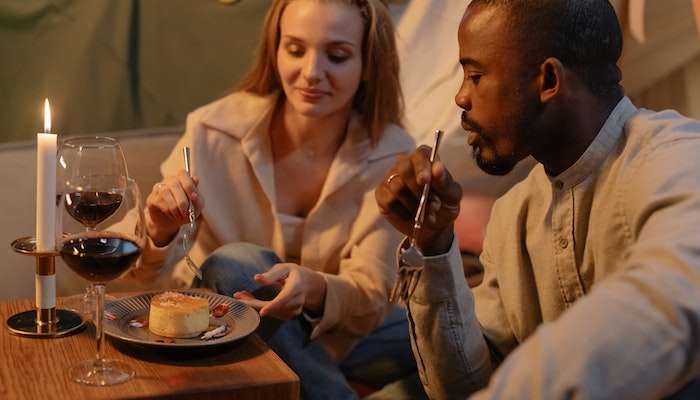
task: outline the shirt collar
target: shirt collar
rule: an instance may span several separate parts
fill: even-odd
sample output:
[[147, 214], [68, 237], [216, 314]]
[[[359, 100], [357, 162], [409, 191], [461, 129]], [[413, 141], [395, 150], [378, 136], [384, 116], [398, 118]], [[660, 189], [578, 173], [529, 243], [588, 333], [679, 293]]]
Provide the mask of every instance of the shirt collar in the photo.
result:
[[624, 127], [627, 122], [638, 111], [626, 95], [618, 103], [606, 120], [602, 127], [593, 141], [579, 159], [569, 168], [557, 176], [548, 176], [554, 185], [561, 189], [571, 188], [584, 180], [599, 168], [615, 148], [624, 131]]

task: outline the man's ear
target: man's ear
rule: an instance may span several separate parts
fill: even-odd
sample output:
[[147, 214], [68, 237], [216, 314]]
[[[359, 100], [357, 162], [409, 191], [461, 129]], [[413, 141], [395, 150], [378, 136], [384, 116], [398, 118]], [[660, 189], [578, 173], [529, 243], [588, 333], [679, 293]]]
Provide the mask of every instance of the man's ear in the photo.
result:
[[564, 75], [564, 66], [557, 58], [549, 57], [540, 66], [539, 70], [538, 83], [539, 95], [541, 103], [548, 103], [558, 95], [559, 95], [562, 90]]

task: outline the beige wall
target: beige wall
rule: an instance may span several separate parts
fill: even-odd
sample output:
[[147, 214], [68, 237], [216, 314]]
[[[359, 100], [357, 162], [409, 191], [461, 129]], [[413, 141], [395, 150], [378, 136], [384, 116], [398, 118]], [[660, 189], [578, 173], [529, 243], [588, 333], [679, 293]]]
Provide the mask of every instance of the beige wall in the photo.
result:
[[700, 55], [696, 55], [695, 58], [681, 66], [667, 75], [659, 79], [649, 86], [634, 93], [630, 94], [634, 102], [640, 106], [656, 110], [667, 109], [676, 109], [682, 114], [692, 117], [696, 119], [700, 119]]
[[623, 72], [623, 82], [628, 94], [638, 106], [657, 110], [670, 108], [675, 109], [686, 115], [700, 119], [700, 35], [694, 19], [693, 9], [691, 0], [650, 0], [645, 2], [644, 24], [645, 42], [641, 44], [630, 35], [628, 12], [629, 2], [634, 0], [614, 2], [620, 16], [625, 34], [625, 47], [621, 64]]

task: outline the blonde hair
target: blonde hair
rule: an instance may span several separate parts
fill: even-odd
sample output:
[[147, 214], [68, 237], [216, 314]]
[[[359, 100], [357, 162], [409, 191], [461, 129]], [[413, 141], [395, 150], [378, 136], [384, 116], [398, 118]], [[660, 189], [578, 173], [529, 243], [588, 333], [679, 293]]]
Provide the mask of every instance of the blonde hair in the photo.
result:
[[[367, 131], [373, 144], [378, 142], [386, 126], [391, 123], [400, 126], [403, 113], [403, 100], [399, 78], [399, 62], [396, 48], [394, 26], [387, 8], [380, 0], [318, 0], [339, 2], [357, 7], [361, 13], [364, 24], [362, 56], [363, 67], [362, 80], [354, 99], [353, 109], [361, 114], [362, 124]], [[254, 63], [238, 84], [238, 89], [260, 95], [269, 95], [275, 93], [284, 94], [277, 70], [277, 51], [280, 40], [280, 20], [286, 6], [294, 0], [274, 0], [266, 15]]]

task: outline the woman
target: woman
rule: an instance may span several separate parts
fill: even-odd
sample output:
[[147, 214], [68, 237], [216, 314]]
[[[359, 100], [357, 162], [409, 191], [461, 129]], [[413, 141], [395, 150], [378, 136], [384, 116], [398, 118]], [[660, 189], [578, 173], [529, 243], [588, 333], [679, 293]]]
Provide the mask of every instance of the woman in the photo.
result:
[[[162, 167], [163, 181], [155, 185], [147, 200], [147, 231], [152, 243], [135, 275], [153, 278], [164, 261], [166, 247], [173, 242], [180, 226], [188, 222], [187, 209], [190, 199], [200, 214], [191, 258], [201, 263], [203, 279], [192, 284], [210, 287], [223, 294], [231, 295], [259, 310], [262, 317], [261, 332], [271, 346], [300, 376], [303, 398], [348, 398], [354, 396], [337, 365], [358, 341], [380, 327], [388, 309], [386, 299], [395, 274], [393, 259], [400, 237], [380, 216], [372, 193], [397, 156], [413, 149], [412, 140], [399, 128], [402, 109], [393, 27], [387, 9], [377, 0], [275, 0], [266, 17], [257, 59], [237, 92], [193, 112], [188, 118], [186, 132]], [[401, 334], [381, 350], [390, 353], [393, 342], [400, 353], [410, 355], [404, 316], [392, 315], [393, 325], [382, 327]], [[181, 147], [192, 147], [192, 179], [182, 169]], [[186, 283], [193, 277], [186, 268], [177, 268], [175, 274]], [[351, 358], [366, 359], [371, 349]]]

